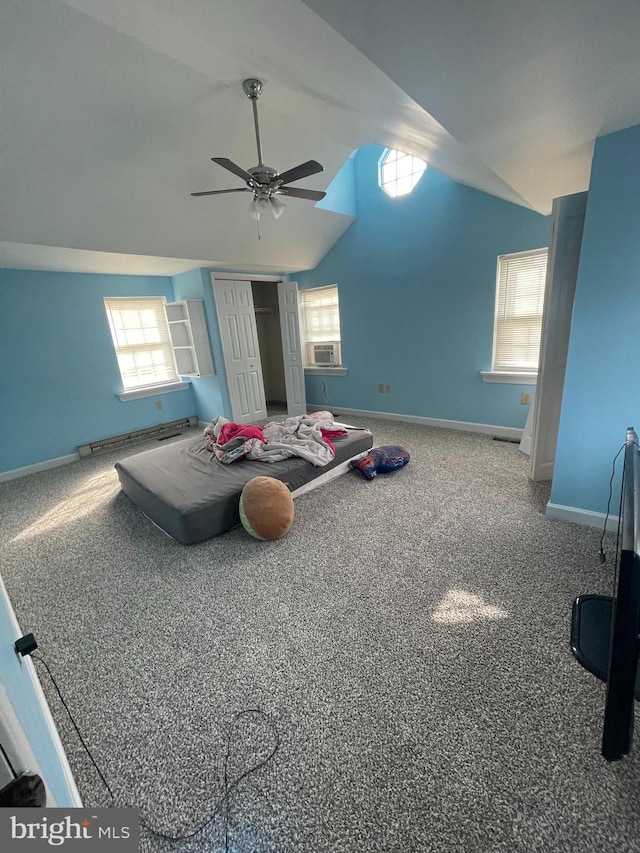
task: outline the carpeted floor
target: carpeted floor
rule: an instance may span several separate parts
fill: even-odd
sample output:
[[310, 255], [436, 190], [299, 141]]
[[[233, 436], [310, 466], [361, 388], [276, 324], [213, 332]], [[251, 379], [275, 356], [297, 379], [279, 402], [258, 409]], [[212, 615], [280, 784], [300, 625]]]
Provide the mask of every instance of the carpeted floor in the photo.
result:
[[[545, 517], [548, 487], [526, 479], [528, 460], [515, 445], [480, 435], [350, 417], [351, 422], [372, 427], [375, 444], [402, 443], [413, 456], [407, 468], [368, 483], [355, 471], [297, 500], [295, 521], [287, 536], [270, 544], [251, 539], [242, 528], [194, 547], [179, 546], [154, 527], [120, 492], [113, 465], [120, 451], [0, 485], [2, 573], [23, 631], [33, 631], [119, 804], [137, 806], [148, 825], [175, 835], [199, 827], [222, 794], [228, 726], [237, 710], [260, 707], [277, 726], [282, 742], [274, 758], [231, 793], [227, 848], [238, 853], [348, 853], [431, 851], [435, 853], [640, 852], [640, 746], [627, 760], [610, 766], [598, 754], [605, 687], [573, 660], [568, 643], [571, 602], [579, 592], [611, 592], [613, 568], [597, 563], [599, 532]], [[109, 797], [73, 732], [44, 674], [41, 678], [85, 804], [109, 805]], [[273, 734], [256, 716], [239, 721], [227, 770], [231, 780], [270, 752]], [[224, 851], [225, 822], [222, 814], [190, 840], [170, 844], [143, 830], [141, 850]]]

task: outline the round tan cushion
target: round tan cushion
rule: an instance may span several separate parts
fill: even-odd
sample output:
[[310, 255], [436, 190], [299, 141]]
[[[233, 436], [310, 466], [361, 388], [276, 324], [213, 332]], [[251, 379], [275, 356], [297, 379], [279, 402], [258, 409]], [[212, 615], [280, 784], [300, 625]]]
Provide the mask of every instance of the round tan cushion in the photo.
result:
[[292, 496], [286, 485], [278, 479], [264, 476], [259, 476], [252, 479], [244, 486], [240, 500], [240, 518], [245, 529], [250, 535], [263, 540], [270, 540], [278, 538], [287, 533], [292, 523], [294, 516], [294, 508]]

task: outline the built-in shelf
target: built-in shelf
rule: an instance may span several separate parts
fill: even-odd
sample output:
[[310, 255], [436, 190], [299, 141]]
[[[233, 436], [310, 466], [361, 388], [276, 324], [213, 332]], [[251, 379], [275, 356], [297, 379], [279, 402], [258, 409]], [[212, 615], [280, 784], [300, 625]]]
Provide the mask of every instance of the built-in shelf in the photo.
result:
[[199, 300], [184, 300], [166, 304], [167, 319], [178, 372], [181, 377], [197, 377], [214, 374], [215, 372], [210, 345], [203, 302]]

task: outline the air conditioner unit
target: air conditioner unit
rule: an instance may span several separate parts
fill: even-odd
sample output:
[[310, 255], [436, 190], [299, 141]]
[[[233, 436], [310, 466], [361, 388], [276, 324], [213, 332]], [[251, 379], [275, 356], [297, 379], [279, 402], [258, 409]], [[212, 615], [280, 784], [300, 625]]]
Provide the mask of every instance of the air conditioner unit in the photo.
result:
[[308, 344], [308, 350], [309, 364], [312, 366], [332, 366], [340, 364], [340, 342], [329, 342], [327, 343], [312, 343]]

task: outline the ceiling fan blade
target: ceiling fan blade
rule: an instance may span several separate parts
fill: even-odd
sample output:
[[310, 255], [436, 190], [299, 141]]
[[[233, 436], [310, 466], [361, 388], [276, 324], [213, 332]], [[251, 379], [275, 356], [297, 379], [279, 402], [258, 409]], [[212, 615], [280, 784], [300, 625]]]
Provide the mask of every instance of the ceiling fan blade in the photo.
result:
[[278, 195], [283, 195], [317, 201], [323, 199], [326, 195], [326, 193], [322, 191], [311, 190], [299, 188], [287, 187], [282, 187], [276, 191]]
[[310, 160], [278, 175], [272, 183], [276, 183], [280, 185], [290, 183], [314, 174], [324, 171], [324, 167], [315, 160]]
[[255, 183], [255, 180], [251, 174], [227, 158], [213, 157], [212, 161], [233, 173], [247, 182]]
[[251, 188], [245, 187], [247, 188], [224, 189], [224, 190], [207, 191], [191, 193], [190, 195], [194, 197], [207, 196], [211, 195], [228, 193], [239, 192], [252, 192]]

